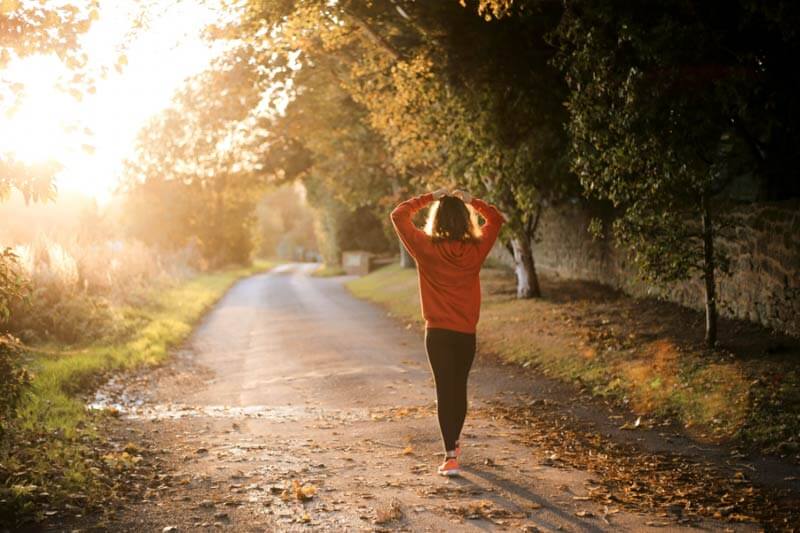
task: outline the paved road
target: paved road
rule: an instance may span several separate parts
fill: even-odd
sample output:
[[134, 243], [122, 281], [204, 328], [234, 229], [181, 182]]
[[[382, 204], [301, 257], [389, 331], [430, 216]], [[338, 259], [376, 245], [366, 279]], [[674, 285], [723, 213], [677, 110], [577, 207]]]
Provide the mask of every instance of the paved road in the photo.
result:
[[[208, 315], [170, 367], [163, 369], [132, 395], [140, 395], [144, 403], [129, 412], [129, 421], [148, 443], [164, 449], [170, 471], [164, 486], [151, 489], [140, 503], [121, 512], [116, 529], [151, 531], [174, 525], [180, 530], [200, 530], [214, 526], [237, 531], [340, 531], [394, 529], [417, 531], [663, 531], [677, 526], [661, 517], [642, 515], [588, 501], [589, 473], [558, 466], [546, 458], [547, 451], [525, 447], [520, 428], [490, 416], [485, 403], [517, 390], [536, 394], [536, 383], [514, 375], [513, 368], [479, 360], [471, 378], [471, 410], [465, 430], [464, 478], [448, 480], [433, 475], [441, 456], [431, 377], [422, 346], [421, 332], [403, 327], [375, 306], [352, 298], [343, 286], [344, 278], [315, 278], [308, 275], [316, 265], [286, 265], [237, 283]], [[707, 522], [699, 526], [722, 530], [722, 524]]]

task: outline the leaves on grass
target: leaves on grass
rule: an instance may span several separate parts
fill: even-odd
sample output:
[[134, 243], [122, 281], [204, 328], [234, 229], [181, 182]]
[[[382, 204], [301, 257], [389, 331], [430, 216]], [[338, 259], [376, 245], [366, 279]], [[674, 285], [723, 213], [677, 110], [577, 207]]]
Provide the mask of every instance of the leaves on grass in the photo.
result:
[[[143, 443], [134, 445], [130, 440], [131, 435], [123, 428], [108, 438], [97, 438], [98, 427], [90, 423], [80, 427], [71, 435], [38, 427], [33, 429], [17, 428], [12, 439], [5, 444], [11, 449], [0, 449], [0, 526], [15, 529], [31, 521], [55, 517], [58, 522], [79, 514], [100, 513], [99, 522], [104, 520], [103, 516], [110, 516], [127, 501], [140, 501], [150, 493], [161, 491], [170, 486], [173, 480], [163, 472], [160, 455]], [[39, 515], [30, 513], [31, 508], [43, 510]], [[117, 424], [115, 418], [102, 422]]]

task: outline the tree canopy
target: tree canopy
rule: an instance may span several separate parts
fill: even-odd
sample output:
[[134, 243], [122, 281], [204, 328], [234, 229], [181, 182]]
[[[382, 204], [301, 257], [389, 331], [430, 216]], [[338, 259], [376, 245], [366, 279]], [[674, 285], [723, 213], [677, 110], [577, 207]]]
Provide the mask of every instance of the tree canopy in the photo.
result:
[[[82, 8], [69, 4], [36, 3], [8, 0], [0, 3], [0, 69], [7, 67], [13, 60], [36, 54], [55, 54], [72, 72], [72, 79], [65, 80], [64, 89], [78, 95], [87, 82], [86, 64], [87, 56], [80, 49], [78, 38], [87, 31], [98, 15], [95, 2]], [[29, 200], [35, 201], [52, 199], [55, 194], [53, 179], [60, 166], [56, 161], [32, 164], [19, 161], [13, 154], [5, 152], [0, 146], [0, 200], [6, 198], [12, 189], [17, 189]], [[26, 90], [23, 84], [12, 84], [0, 97], [14, 99], [9, 108], [12, 113], [19, 97]]]
[[[726, 185], [746, 172], [758, 177], [761, 199], [775, 199], [777, 191], [796, 192], [796, 151], [788, 146], [797, 142], [796, 99], [788, 95], [800, 88], [795, 70], [786, 61], [798, 52], [794, 31], [783, 25], [798, 18], [779, 18], [758, 2], [691, 2], [668, 0], [647, 4], [624, 2], [584, 2], [569, 7], [558, 29], [559, 60], [570, 88], [568, 103], [570, 118], [568, 125], [573, 151], [572, 164], [587, 194], [608, 200], [619, 210], [613, 225], [615, 237], [632, 251], [633, 258], [645, 275], [657, 281], [682, 280], [699, 273], [706, 282], [707, 340], [713, 344], [716, 333], [716, 272], [727, 263], [714, 244], [715, 234], [726, 226], [724, 218]], [[781, 4], [783, 13], [794, 8]]]
[[[713, 344], [717, 273], [725, 271], [726, 259], [714, 240], [730, 228], [722, 215], [730, 202], [742, 200], [731, 194], [729, 184], [743, 176], [756, 176], [755, 200], [769, 200], [799, 194], [796, 168], [798, 73], [791, 66], [797, 51], [797, 8], [791, 2], [762, 3], [750, 1], [697, 3], [684, 0], [663, 0], [646, 4], [617, 1], [568, 3], [540, 0], [417, 1], [289, 0], [281, 2], [247, 2], [242, 20], [211, 32], [237, 45], [212, 76], [196, 80], [201, 89], [183, 99], [196, 108], [179, 107], [156, 128], [156, 139], [144, 140], [167, 173], [153, 167], [143, 173], [201, 184], [223, 179], [238, 183], [302, 179], [320, 215], [318, 227], [329, 236], [325, 261], [337, 262], [347, 219], [367, 212], [386, 223], [385, 213], [401, 196], [442, 186], [465, 187], [497, 204], [510, 221], [501, 238], [514, 260], [519, 298], [539, 295], [534, 254], [538, 223], [544, 211], [583, 197], [611, 206], [613, 237], [650, 281], [669, 282], [699, 275], [705, 281], [709, 342]], [[219, 146], [234, 147], [235, 159], [219, 154]]]

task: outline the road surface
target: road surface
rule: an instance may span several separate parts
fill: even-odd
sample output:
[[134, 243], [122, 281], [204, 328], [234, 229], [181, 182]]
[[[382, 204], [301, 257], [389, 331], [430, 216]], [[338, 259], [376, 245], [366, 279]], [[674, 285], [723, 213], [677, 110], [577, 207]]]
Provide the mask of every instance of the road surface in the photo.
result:
[[471, 408], [464, 432], [463, 478], [445, 479], [434, 475], [441, 456], [432, 381], [419, 330], [401, 325], [378, 307], [353, 298], [343, 286], [347, 278], [316, 278], [309, 275], [316, 265], [285, 265], [237, 283], [208, 314], [169, 366], [139, 380], [137, 389], [125, 392], [124, 421], [144, 444], [162, 450], [165, 471], [136, 503], [112, 513], [111, 529], [138, 531], [192, 531], [216, 527], [234, 531], [362, 531], [385, 530], [428, 531], [594, 531], [757, 530], [750, 526], [695, 521], [682, 525], [666, 516], [642, 514], [588, 498], [594, 482], [590, 473], [566, 467], [548, 450], [527, 447], [523, 428], [493, 415], [491, 405], [521, 391], [536, 398], [538, 383], [516, 374], [513, 366], [504, 366], [479, 355], [470, 383]]

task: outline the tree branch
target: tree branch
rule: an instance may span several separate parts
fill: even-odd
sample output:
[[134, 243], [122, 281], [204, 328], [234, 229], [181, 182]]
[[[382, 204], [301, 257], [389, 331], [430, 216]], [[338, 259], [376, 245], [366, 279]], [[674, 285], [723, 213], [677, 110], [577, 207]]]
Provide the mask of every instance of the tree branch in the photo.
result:
[[396, 61], [400, 61], [405, 59], [403, 55], [385, 39], [373, 30], [364, 19], [352, 13], [345, 8], [343, 12], [371, 41], [390, 55]]

